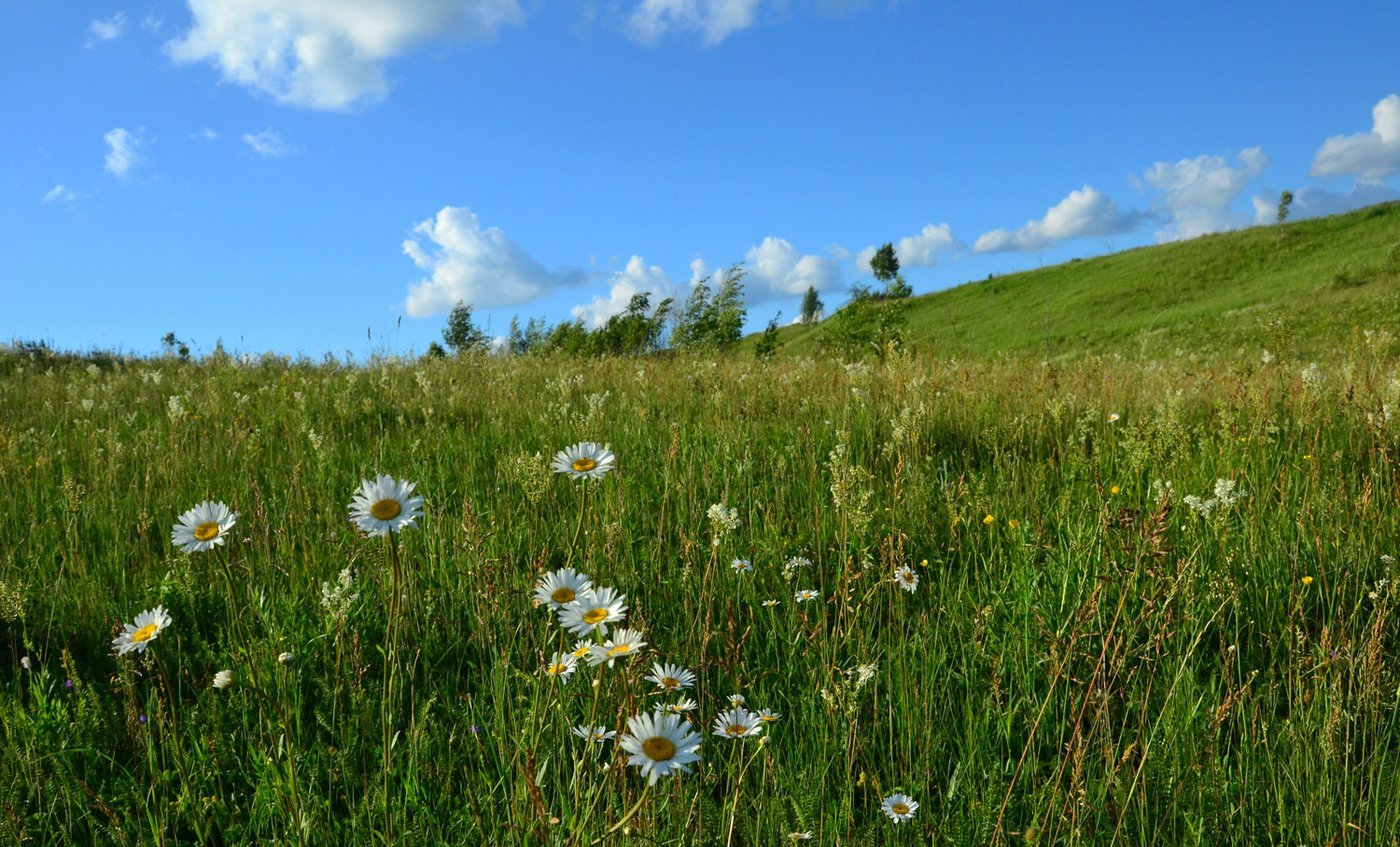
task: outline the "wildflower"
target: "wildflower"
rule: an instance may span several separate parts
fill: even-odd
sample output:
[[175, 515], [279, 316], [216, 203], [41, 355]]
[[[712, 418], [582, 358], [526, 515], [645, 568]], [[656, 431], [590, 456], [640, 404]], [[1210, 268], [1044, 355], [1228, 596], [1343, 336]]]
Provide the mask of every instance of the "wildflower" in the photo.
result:
[[1117, 412], [1108, 414], [1107, 422], [1111, 424], [1117, 422], [1120, 418], [1120, 416]]
[[779, 605], [779, 601], [776, 599], [771, 598], [763, 600], [762, 604], [763, 607], [773, 607]]
[[373, 480], [363, 480], [359, 492], [354, 496], [350, 505], [350, 520], [370, 536], [384, 536], [414, 525], [414, 521], [422, 516], [423, 497], [411, 496], [416, 484], [406, 481], [398, 481], [388, 475], [381, 475]]
[[918, 802], [903, 793], [895, 793], [883, 799], [881, 809], [896, 824], [911, 819], [919, 806]]
[[782, 570], [782, 574], [785, 580], [790, 580], [797, 571], [811, 566], [811, 560], [804, 557], [795, 556], [788, 559]]
[[225, 669], [217, 672], [214, 676], [212, 684], [215, 689], [223, 689], [228, 687], [234, 682], [234, 676], [231, 670]]
[[796, 591], [794, 596], [796, 601], [800, 603], [816, 599], [820, 596], [817, 591], [810, 589], [804, 589]]
[[556, 453], [551, 465], [555, 472], [567, 474], [575, 479], [594, 479], [602, 477], [616, 467], [616, 457], [609, 445], [602, 445], [592, 442], [580, 442]]
[[1007, 522], [1007, 526], [1012, 529], [1019, 527], [1019, 521], [1015, 519], [1009, 519]]
[[1314, 577], [1310, 575], [1306, 575], [1301, 578], [1301, 581], [1304, 586], [1310, 586], [1314, 580]]
[[746, 702], [746, 698], [741, 694], [736, 693], [728, 695], [727, 699], [731, 707], [738, 707], [743, 706]]
[[347, 566], [340, 573], [335, 584], [324, 580], [321, 585], [321, 604], [330, 620], [337, 623], [343, 623], [348, 617], [350, 609], [360, 596], [354, 589], [354, 576], [351, 568]]
[[735, 572], [742, 573], [749, 573], [753, 571], [754, 567], [750, 560], [737, 558], [732, 561], [731, 566]]
[[290, 666], [295, 660], [295, 654], [291, 652], [280, 652], [277, 658], [278, 663], [284, 666]]
[[695, 710], [699, 706], [693, 699], [684, 697], [673, 704], [666, 704], [661, 707], [661, 711], [670, 714], [683, 714]]
[[602, 587], [580, 593], [575, 600], [557, 611], [560, 625], [577, 635], [582, 636], [595, 632], [606, 636], [607, 624], [620, 622], [625, 619], [626, 603], [626, 596], [609, 587]]
[[608, 667], [612, 667], [617, 659], [625, 659], [641, 650], [646, 644], [642, 634], [638, 631], [626, 628], [620, 628], [609, 638], [603, 643], [592, 647], [588, 659], [589, 663], [595, 667], [606, 663]]
[[702, 737], [684, 725], [680, 716], [671, 714], [643, 714], [628, 719], [627, 731], [618, 742], [630, 755], [627, 765], [640, 767], [641, 774], [648, 778], [648, 784], [653, 785], [661, 777], [674, 773], [689, 772], [689, 766], [700, 759], [698, 752]]
[[555, 652], [546, 666], [545, 671], [546, 675], [558, 679], [562, 682], [566, 682], [575, 671], [578, 663], [578, 658], [576, 654]]
[[995, 521], [995, 517], [991, 514], [987, 514], [982, 521], [983, 524], [988, 526], [992, 525]]
[[570, 730], [576, 736], [592, 743], [598, 743], [615, 738], [616, 732], [608, 729], [604, 726], [577, 725]]
[[788, 834], [788, 840], [794, 842], [811, 840], [814, 836], [813, 831], [793, 831]]
[[31, 664], [30, 660], [28, 656], [23, 656], [25, 657], [21, 657], [20, 662], [21, 667], [25, 670], [31, 670]]
[[118, 656], [130, 652], [144, 652], [150, 642], [171, 624], [171, 619], [161, 605], [154, 609], [145, 611], [137, 615], [133, 624], [124, 624], [124, 631], [112, 642]]
[[588, 656], [595, 643], [585, 640], [578, 640], [570, 653], [570, 655], [576, 659], [582, 659]]
[[571, 568], [565, 567], [547, 574], [535, 585], [534, 598], [536, 605], [547, 605], [559, 610], [576, 599], [582, 593], [593, 589], [590, 577]]
[[908, 592], [912, 593], [917, 589], [920, 579], [919, 575], [905, 564], [896, 568], [894, 574], [894, 581], [903, 589]]
[[186, 552], [202, 552], [224, 543], [224, 535], [236, 523], [238, 516], [223, 503], [206, 500], [181, 515], [177, 524], [173, 525], [171, 536], [172, 543]]
[[1121, 490], [1119, 486], [1113, 485], [1110, 489], [1111, 495], [1118, 495]]
[[645, 679], [656, 684], [660, 688], [667, 692], [673, 692], [692, 687], [695, 682], [695, 674], [689, 670], [673, 664], [658, 663], [653, 664], [651, 673]]
[[759, 709], [756, 716], [761, 723], [766, 725], [778, 722], [782, 717], [782, 715], [769, 708]]
[[737, 529], [741, 525], [737, 509], [728, 507], [723, 503], [715, 503], [708, 508], [707, 515], [710, 527], [712, 546], [718, 547], [723, 536]]
[[744, 708], [740, 707], [720, 713], [714, 721], [712, 730], [714, 734], [732, 740], [749, 737], [755, 737], [762, 733], [763, 725], [757, 715]]

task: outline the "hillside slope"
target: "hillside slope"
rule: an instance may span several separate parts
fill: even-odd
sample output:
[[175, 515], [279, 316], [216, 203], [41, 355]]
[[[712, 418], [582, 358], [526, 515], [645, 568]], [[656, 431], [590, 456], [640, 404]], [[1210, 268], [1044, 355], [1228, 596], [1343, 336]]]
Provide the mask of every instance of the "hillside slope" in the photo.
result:
[[[1189, 241], [1148, 247], [995, 278], [917, 297], [908, 303], [906, 339], [911, 346], [950, 355], [1026, 354], [1056, 359], [1117, 352], [1127, 356], [1161, 356], [1183, 351], [1261, 355], [1264, 350], [1298, 356], [1319, 355], [1365, 330], [1400, 331], [1400, 203], [1388, 203], [1337, 216], [1206, 236]], [[779, 335], [779, 353], [815, 355], [821, 351], [822, 326], [785, 328]]]

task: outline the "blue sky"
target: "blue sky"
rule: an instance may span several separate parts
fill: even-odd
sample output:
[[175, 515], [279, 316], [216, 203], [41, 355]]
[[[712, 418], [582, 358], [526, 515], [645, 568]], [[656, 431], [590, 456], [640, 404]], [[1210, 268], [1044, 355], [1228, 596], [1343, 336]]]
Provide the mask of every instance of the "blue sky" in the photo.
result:
[[1042, 264], [1270, 221], [1281, 189], [1297, 193], [1294, 215], [1326, 214], [1400, 196], [1400, 4], [1067, 3], [938, 3], [915, 0], [157, 0], [144, 3], [0, 1], [0, 290], [0, 339], [43, 339], [65, 348], [109, 347], [152, 353], [170, 330], [204, 350], [352, 355], [425, 349], [457, 298], [474, 304], [480, 322], [503, 334], [512, 316], [599, 321], [639, 290], [684, 297], [695, 278], [744, 262], [751, 328], [795, 316], [808, 284], [835, 308], [853, 283], [871, 281], [863, 260], [873, 246], [893, 241], [916, 294]]

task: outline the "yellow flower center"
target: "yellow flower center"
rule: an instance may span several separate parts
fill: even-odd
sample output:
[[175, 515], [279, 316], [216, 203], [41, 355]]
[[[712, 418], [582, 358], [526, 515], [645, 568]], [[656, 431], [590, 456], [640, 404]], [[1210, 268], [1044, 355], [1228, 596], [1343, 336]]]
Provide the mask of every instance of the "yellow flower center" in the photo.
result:
[[668, 761], [674, 757], [677, 751], [674, 743], [669, 738], [662, 736], [655, 736], [642, 741], [642, 752], [653, 761]]
[[905, 582], [910, 583], [914, 583], [917, 577], [912, 571], [906, 571], [901, 575]]
[[207, 542], [217, 537], [221, 531], [218, 522], [205, 522], [198, 525], [193, 532], [193, 537], [200, 542]]
[[152, 623], [142, 627], [131, 634], [130, 640], [135, 643], [142, 643], [147, 641], [155, 636], [159, 628], [157, 624]]
[[725, 730], [726, 734], [732, 737], [739, 737], [745, 735], [749, 728], [745, 725], [736, 723], [728, 726]]
[[761, 715], [760, 720], [765, 723], [775, 723], [779, 720], [778, 716], [774, 715]]
[[668, 690], [674, 690], [678, 688], [680, 684], [679, 680], [673, 677], [666, 677], [661, 680], [661, 685]]
[[553, 592], [550, 596], [551, 600], [556, 603], [561, 605], [573, 601], [576, 597], [576, 593], [572, 588], [566, 587], [560, 587]]
[[631, 645], [624, 643], [622, 644], [618, 644], [609, 649], [606, 655], [611, 658], [630, 653]]
[[903, 816], [909, 813], [909, 806], [904, 803], [896, 803], [892, 805], [891, 810], [897, 815]]
[[572, 463], [572, 467], [574, 471], [581, 472], [588, 472], [594, 470], [597, 466], [597, 462], [593, 459], [586, 456], [575, 459]]
[[548, 669], [548, 673], [551, 675], [559, 676], [565, 673], [568, 669], [568, 665], [564, 663], [557, 663], [552, 665]]
[[370, 508], [371, 515], [376, 519], [383, 521], [391, 520], [399, 515], [402, 510], [402, 505], [396, 500], [391, 498], [387, 498], [374, 503]]
[[608, 616], [608, 612], [607, 608], [594, 608], [584, 613], [581, 618], [583, 622], [591, 626], [595, 626], [603, 622]]
[[572, 651], [572, 655], [577, 658], [582, 658], [587, 656], [590, 652], [590, 646], [585, 644], [580, 646]]

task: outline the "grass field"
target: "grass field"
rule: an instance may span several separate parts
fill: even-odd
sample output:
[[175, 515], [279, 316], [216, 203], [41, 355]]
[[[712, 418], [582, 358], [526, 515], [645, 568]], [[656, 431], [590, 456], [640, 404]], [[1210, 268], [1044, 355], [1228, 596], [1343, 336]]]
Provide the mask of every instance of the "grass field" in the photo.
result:
[[[851, 366], [802, 358], [748, 359], [381, 361], [357, 369], [327, 364], [137, 361], [109, 369], [0, 359], [0, 536], [6, 540], [0, 565], [0, 842], [22, 844], [777, 844], [808, 831], [817, 844], [1400, 844], [1399, 555], [1400, 375], [1381, 332], [1317, 361], [1169, 357], [1139, 363], [1087, 355], [1069, 368], [1017, 356], [970, 362], [914, 354]], [[566, 682], [543, 671], [576, 641], [531, 596], [543, 574], [568, 565], [627, 595], [626, 625], [644, 634], [645, 649], [611, 667], [583, 662]], [[692, 670], [699, 762], [651, 786], [614, 740], [591, 744], [570, 731], [581, 724], [626, 734], [629, 718], [678, 701], [645, 679], [658, 660]], [[399, 534], [366, 538], [347, 517], [352, 496], [376, 473], [414, 481], [426, 514]], [[239, 513], [221, 547], [186, 554], [170, 538], [179, 515], [207, 498]], [[618, 469], [583, 483], [549, 470], [553, 452], [584, 439], [611, 444]], [[756, 738], [731, 740], [711, 731], [733, 693], [782, 715]], [[140, 613], [159, 605], [172, 621], [143, 651], [113, 656], [113, 639]], [[898, 791], [919, 804], [911, 819], [895, 824], [880, 805]]]

